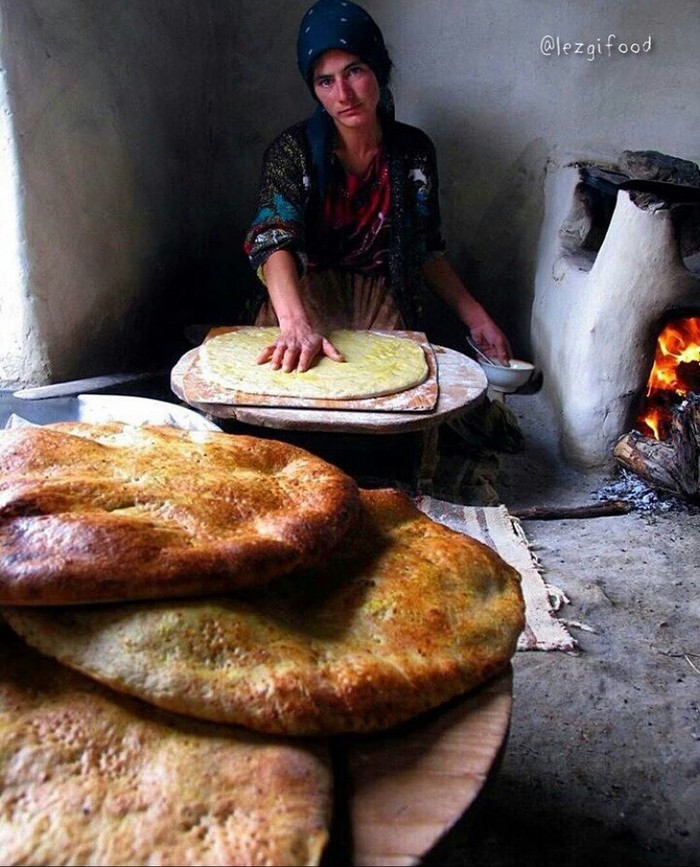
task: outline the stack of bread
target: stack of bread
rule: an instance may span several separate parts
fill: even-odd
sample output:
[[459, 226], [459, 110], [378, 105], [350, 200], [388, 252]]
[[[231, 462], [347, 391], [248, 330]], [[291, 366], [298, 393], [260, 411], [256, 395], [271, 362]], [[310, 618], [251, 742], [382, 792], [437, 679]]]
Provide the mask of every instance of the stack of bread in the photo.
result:
[[0, 862], [4, 864], [318, 864], [328, 839], [333, 779], [324, 739], [340, 733], [368, 733], [393, 727], [474, 688], [508, 667], [525, 620], [519, 574], [486, 546], [428, 519], [406, 495], [394, 490], [362, 490], [341, 470], [297, 447], [268, 439], [115, 423], [67, 423], [0, 431], [0, 707]]

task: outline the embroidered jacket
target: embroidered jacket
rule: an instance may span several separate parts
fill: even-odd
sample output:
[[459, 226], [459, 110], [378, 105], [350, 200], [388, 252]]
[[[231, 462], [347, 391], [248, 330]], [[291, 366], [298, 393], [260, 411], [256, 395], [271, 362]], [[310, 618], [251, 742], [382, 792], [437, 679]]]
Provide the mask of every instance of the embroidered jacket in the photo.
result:
[[[383, 142], [389, 166], [391, 193], [390, 225], [391, 229], [388, 263], [388, 285], [396, 300], [408, 328], [416, 328], [422, 290], [421, 265], [429, 258], [444, 251], [445, 246], [441, 231], [436, 156], [431, 140], [420, 129], [392, 120], [385, 120]], [[252, 265], [261, 277], [261, 267], [272, 252], [286, 248], [295, 258], [300, 276], [306, 271], [305, 230], [309, 209], [321, 207], [318, 179], [313, 167], [306, 129], [308, 120], [288, 128], [270, 144], [264, 153], [258, 212], [246, 236], [244, 247]], [[257, 306], [263, 301], [264, 291], [261, 285], [259, 296], [253, 301]], [[330, 153], [327, 159], [336, 159]]]

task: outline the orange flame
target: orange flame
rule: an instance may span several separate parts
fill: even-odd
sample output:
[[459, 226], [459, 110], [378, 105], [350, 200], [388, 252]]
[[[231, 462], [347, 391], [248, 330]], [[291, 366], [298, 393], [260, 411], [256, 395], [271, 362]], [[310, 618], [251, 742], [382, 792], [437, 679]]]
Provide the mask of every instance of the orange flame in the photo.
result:
[[668, 437], [671, 418], [671, 407], [681, 402], [688, 392], [700, 390], [700, 317], [690, 317], [669, 322], [658, 337], [653, 366], [649, 377], [645, 403], [637, 419], [637, 427], [645, 434], [651, 433], [656, 440]]

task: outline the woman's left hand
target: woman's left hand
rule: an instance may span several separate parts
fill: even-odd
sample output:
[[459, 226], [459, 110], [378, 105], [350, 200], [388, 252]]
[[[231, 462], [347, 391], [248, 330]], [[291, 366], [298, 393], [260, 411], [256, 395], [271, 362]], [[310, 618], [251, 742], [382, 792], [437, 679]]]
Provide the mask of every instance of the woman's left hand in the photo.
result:
[[486, 314], [475, 322], [468, 325], [471, 338], [478, 348], [488, 356], [495, 359], [503, 364], [507, 364], [512, 356], [512, 350], [508, 339], [503, 332], [489, 316]]
[[444, 256], [432, 256], [423, 265], [423, 274], [427, 282], [436, 292], [456, 313], [469, 330], [473, 342], [488, 356], [496, 359], [506, 365], [513, 354], [507, 337], [485, 310], [482, 305], [475, 300]]

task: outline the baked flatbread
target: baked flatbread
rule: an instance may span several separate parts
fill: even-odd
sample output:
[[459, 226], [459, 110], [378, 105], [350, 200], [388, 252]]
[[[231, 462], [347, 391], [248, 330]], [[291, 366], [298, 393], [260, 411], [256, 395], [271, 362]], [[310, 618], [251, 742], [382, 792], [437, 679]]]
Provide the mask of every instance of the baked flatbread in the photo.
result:
[[197, 601], [56, 609], [2, 609], [8, 621], [31, 645], [119, 690], [178, 712], [215, 721], [237, 723], [262, 731], [300, 735], [374, 731], [389, 727], [467, 691], [501, 671], [508, 664], [525, 621], [519, 574], [487, 546], [430, 520], [400, 491], [363, 491], [360, 524], [348, 534], [325, 567], [299, 572], [260, 590]]
[[318, 865], [327, 840], [331, 806], [331, 772], [325, 749], [320, 743], [283, 741], [238, 729], [180, 718], [110, 691], [31, 651], [0, 624], [0, 864], [38, 865]]
[[208, 338], [198, 350], [203, 376], [219, 385], [243, 393], [304, 398], [341, 399], [361, 399], [396, 393], [418, 385], [428, 377], [428, 366], [422, 346], [412, 339], [366, 331], [334, 330], [327, 336], [346, 359], [340, 363], [324, 357], [306, 372], [273, 370], [269, 363], [261, 365], [255, 361], [262, 350], [274, 342], [280, 331], [274, 327], [253, 327], [222, 333]]
[[298, 566], [314, 562], [345, 533], [360, 506], [357, 485], [349, 476], [308, 452], [281, 442], [216, 432], [184, 431], [169, 427], [134, 427], [117, 422], [98, 424], [64, 423], [0, 431], [0, 602], [12, 604], [58, 604], [210, 594], [241, 586], [263, 583]]

